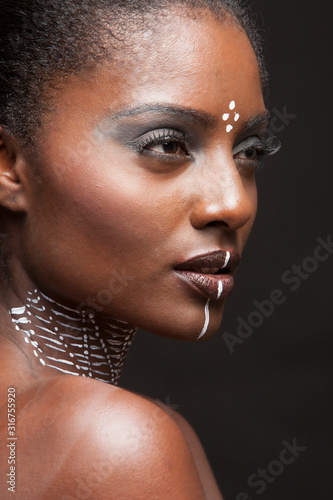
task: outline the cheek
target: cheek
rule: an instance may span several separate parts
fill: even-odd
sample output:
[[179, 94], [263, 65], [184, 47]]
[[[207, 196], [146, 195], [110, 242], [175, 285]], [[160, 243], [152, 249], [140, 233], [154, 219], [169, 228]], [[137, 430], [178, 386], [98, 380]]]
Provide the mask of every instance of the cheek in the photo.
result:
[[62, 282], [73, 291], [73, 282], [79, 278], [81, 288], [103, 287], [103, 280], [109, 279], [108, 272], [115, 268], [126, 268], [129, 273], [137, 273], [138, 266], [145, 268], [144, 263], [159, 239], [165, 226], [161, 223], [157, 189], [152, 185], [147, 189], [148, 183], [145, 175], [129, 162], [128, 158], [114, 154], [111, 162], [110, 157], [97, 156], [85, 158], [57, 158], [55, 162], [45, 161], [41, 182], [35, 185], [35, 191], [31, 195], [31, 207], [26, 224], [23, 244], [28, 266], [33, 273], [39, 273], [46, 281], [58, 282], [59, 288]]

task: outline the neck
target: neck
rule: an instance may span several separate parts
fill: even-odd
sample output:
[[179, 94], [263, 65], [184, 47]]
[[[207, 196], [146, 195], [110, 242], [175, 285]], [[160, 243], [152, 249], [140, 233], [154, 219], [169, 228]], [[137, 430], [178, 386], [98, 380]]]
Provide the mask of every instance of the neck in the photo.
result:
[[91, 311], [73, 309], [56, 302], [37, 289], [33, 292], [28, 292], [25, 305], [18, 307], [14, 307], [9, 310], [12, 322], [15, 326], [15, 333], [23, 338], [25, 351], [29, 357], [39, 364], [39, 368], [45, 367], [61, 373], [92, 378], [117, 385], [125, 359], [137, 329], [124, 322], [110, 317], [94, 315]]

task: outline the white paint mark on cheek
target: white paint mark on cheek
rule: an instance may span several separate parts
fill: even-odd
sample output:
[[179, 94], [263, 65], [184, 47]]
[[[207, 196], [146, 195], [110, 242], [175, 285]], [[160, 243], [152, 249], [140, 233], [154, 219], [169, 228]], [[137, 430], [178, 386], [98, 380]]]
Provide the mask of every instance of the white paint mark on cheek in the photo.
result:
[[234, 110], [236, 105], [235, 101], [231, 101], [229, 107], [230, 110]]
[[233, 126], [229, 124], [230, 125], [227, 125], [226, 129], [227, 133], [231, 132], [232, 129], [233, 131]]
[[208, 299], [205, 308], [205, 321], [204, 326], [197, 340], [198, 340], [203, 337], [206, 333], [208, 328], [210, 316], [209, 318], [209, 307], [210, 299]]
[[228, 114], [230, 113], [224, 113], [222, 117], [224, 121], [227, 121], [228, 120], [230, 115]]
[[239, 120], [240, 116], [240, 114], [239, 113], [235, 113], [234, 121], [237, 122]]

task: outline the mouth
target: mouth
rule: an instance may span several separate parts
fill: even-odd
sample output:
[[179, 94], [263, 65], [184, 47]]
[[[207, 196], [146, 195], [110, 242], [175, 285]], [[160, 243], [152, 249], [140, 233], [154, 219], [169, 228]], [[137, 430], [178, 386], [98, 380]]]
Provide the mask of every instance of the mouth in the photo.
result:
[[241, 259], [240, 254], [235, 250], [218, 250], [218, 251], [192, 258], [176, 265], [174, 269], [181, 280], [201, 295], [213, 300], [218, 300], [227, 296], [232, 292], [234, 285], [234, 274]]

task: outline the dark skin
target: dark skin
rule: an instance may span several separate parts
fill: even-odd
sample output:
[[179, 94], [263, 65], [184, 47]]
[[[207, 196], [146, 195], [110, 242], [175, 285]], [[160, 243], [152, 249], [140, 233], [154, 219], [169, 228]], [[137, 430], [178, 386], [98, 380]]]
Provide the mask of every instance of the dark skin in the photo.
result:
[[[232, 151], [235, 144], [264, 132], [266, 115], [256, 58], [248, 39], [233, 23], [223, 24], [208, 14], [195, 21], [174, 9], [155, 33], [149, 32], [145, 42], [133, 39], [141, 48], [134, 58], [107, 63], [84, 75], [71, 77], [55, 101], [55, 110], [39, 135], [33, 152], [20, 146], [17, 140], [2, 131], [0, 163], [0, 204], [6, 208], [8, 235], [10, 282], [1, 286], [0, 390], [1, 398], [1, 442], [7, 438], [7, 390], [9, 385], [16, 388], [19, 449], [17, 498], [28, 499], [79, 498], [104, 499], [217, 500], [222, 498], [198, 438], [181, 416], [139, 396], [101, 382], [61, 374], [41, 365], [16, 334], [8, 314], [8, 308], [23, 304], [27, 292], [37, 286], [62, 303], [74, 306], [106, 288], [114, 269], [125, 269], [127, 275], [133, 277], [104, 309], [104, 313], [162, 336], [185, 340], [196, 340], [203, 326], [205, 299], [177, 282], [173, 269], [176, 262], [219, 249], [235, 249], [241, 254], [252, 227], [257, 209], [257, 196], [254, 176], [256, 165], [242, 152], [233, 157]], [[178, 129], [180, 123], [194, 139], [190, 154], [179, 138], [165, 150], [161, 144], [145, 147], [144, 154], [133, 147], [138, 129], [152, 131], [166, 127]], [[211, 315], [206, 338], [212, 336], [220, 326], [225, 298], [211, 302]], [[229, 134], [222, 118], [232, 100], [236, 102], [239, 119]], [[209, 123], [204, 123], [202, 118], [176, 115], [174, 111], [156, 110], [156, 105], [199, 111]], [[154, 105], [154, 111], [143, 111], [132, 116], [124, 116], [125, 109]], [[254, 129], [244, 131], [245, 122], [260, 116]], [[3, 480], [0, 486], [0, 498], [10, 498]], [[7, 470], [5, 456], [0, 465], [1, 470]]]

